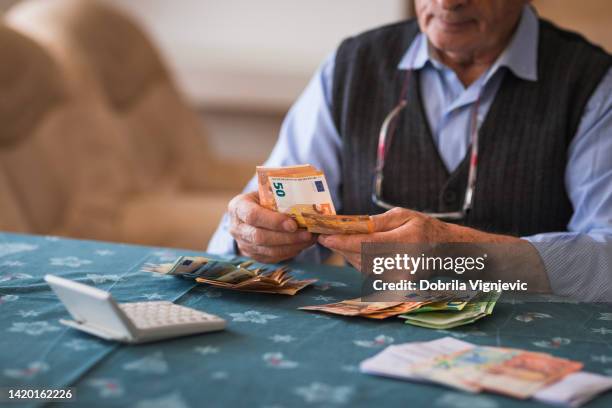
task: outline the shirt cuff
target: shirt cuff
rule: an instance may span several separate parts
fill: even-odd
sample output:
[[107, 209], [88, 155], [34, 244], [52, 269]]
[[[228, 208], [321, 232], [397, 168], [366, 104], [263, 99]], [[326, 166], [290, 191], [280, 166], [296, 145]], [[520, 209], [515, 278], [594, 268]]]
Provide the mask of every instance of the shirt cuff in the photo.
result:
[[605, 234], [569, 233], [547, 233], [522, 238], [528, 241], [536, 248], [545, 267], [549, 280], [550, 286], [554, 294], [568, 297], [581, 301], [612, 301], [612, 243], [612, 236]]
[[208, 245], [206, 252], [219, 255], [237, 255], [238, 253], [236, 242], [229, 232], [229, 215], [225, 213], [218, 227]]

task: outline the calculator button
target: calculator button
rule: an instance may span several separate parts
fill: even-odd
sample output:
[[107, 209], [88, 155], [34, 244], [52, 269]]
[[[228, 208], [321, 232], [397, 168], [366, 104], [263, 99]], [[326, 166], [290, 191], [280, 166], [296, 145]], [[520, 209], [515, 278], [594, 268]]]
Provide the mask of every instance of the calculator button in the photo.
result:
[[166, 327], [209, 322], [219, 322], [223, 320], [218, 317], [193, 309], [178, 305], [165, 301], [158, 302], [138, 302], [121, 304], [120, 307], [135, 325], [138, 329], [145, 329]]

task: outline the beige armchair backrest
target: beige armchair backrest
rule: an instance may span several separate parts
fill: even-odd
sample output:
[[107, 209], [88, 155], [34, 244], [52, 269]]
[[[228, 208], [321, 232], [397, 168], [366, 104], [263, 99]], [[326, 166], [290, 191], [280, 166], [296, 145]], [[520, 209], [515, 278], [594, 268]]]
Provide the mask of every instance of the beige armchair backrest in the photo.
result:
[[58, 60], [67, 65], [84, 89], [97, 88], [109, 107], [123, 123], [127, 129], [132, 147], [137, 154], [133, 159], [136, 164], [135, 173], [142, 191], [174, 189], [195, 190], [222, 188], [226, 182], [223, 177], [231, 179], [233, 175], [226, 172], [222, 175], [207, 146], [206, 135], [197, 114], [190, 109], [177, 91], [173, 81], [156, 50], [141, 29], [128, 18], [106, 4], [91, 0], [29, 0], [19, 4], [8, 12], [6, 19], [11, 25], [33, 37], [56, 55]]
[[26, 233], [30, 231], [31, 228], [27, 219], [23, 213], [22, 209], [13, 190], [11, 181], [0, 168], [0, 231], [6, 231]]
[[[24, 102], [17, 98], [2, 105], [9, 125], [0, 122], [0, 134], [5, 125], [11, 129], [0, 146], [0, 171], [17, 200], [9, 204], [23, 213], [21, 227], [36, 233], [56, 233], [70, 236], [155, 245], [202, 249], [212, 233], [231, 198], [254, 173], [251, 165], [240, 163], [239, 157], [234, 163], [216, 161], [209, 149], [199, 116], [191, 110], [179, 94], [159, 55], [145, 35], [131, 20], [104, 4], [91, 0], [26, 0], [18, 3], [3, 16], [6, 25], [29, 38], [27, 45], [45, 61], [36, 62], [43, 82], [52, 77], [49, 90], [38, 84], [26, 89]], [[11, 77], [28, 71], [24, 67], [4, 73], [8, 85]], [[15, 116], [15, 105], [25, 105], [27, 109]], [[44, 106], [44, 115], [36, 112], [37, 103]], [[38, 102], [39, 92], [52, 95]], [[10, 61], [15, 57], [2, 54], [2, 61]], [[0, 177], [0, 193], [5, 188]]]
[[103, 239], [109, 235], [110, 222], [114, 216], [111, 203], [118, 200], [130, 190], [129, 152], [121, 134], [121, 125], [94, 102], [74, 99], [74, 90], [66, 79], [65, 74], [49, 55], [34, 41], [6, 26], [0, 26], [0, 60], [7, 62], [0, 65], [0, 180], [1, 203], [0, 224], [3, 229], [43, 233], [64, 233], [74, 236], [82, 236], [80, 230], [87, 230], [87, 236]]
[[2, 203], [11, 201], [23, 204], [22, 212], [27, 215], [32, 225], [43, 230], [48, 230], [57, 223], [61, 216], [63, 203], [66, 199], [66, 192], [60, 184], [56, 176], [49, 170], [51, 166], [39, 140], [33, 137], [33, 133], [38, 132], [41, 123], [58, 110], [66, 96], [60, 73], [46, 54], [30, 40], [6, 27], [0, 26], [0, 60], [5, 62], [0, 67], [0, 165], [7, 183], [12, 186], [11, 199], [2, 197]]

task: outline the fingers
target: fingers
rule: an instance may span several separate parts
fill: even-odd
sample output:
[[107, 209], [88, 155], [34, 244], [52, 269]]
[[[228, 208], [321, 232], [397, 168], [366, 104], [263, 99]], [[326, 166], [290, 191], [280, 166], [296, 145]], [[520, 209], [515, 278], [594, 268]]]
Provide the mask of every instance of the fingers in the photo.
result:
[[315, 240], [313, 238], [311, 241], [297, 244], [283, 246], [271, 247], [254, 245], [247, 243], [238, 243], [238, 246], [242, 255], [252, 258], [263, 263], [276, 263], [293, 258], [306, 248], [314, 244]]
[[417, 212], [407, 209], [396, 207], [382, 214], [371, 216], [374, 223], [374, 232], [389, 231], [400, 227], [412, 219], [421, 215]]
[[240, 254], [247, 256], [264, 263], [274, 263], [293, 258], [306, 248], [314, 244], [316, 240], [311, 233], [304, 231], [298, 231], [297, 223], [288, 215], [269, 210], [259, 205], [257, 192], [237, 196], [229, 203], [228, 208], [231, 221], [229, 231], [236, 241]]
[[259, 205], [256, 192], [244, 194], [238, 196], [231, 200], [228, 206], [229, 212], [240, 221], [244, 223], [252, 226], [274, 231], [296, 232], [297, 228], [296, 222], [287, 215], [272, 211]]
[[343, 235], [337, 234], [339, 235], [320, 235], [318, 238], [318, 242], [322, 245], [332, 250], [343, 253], [348, 252], [354, 252], [359, 253], [361, 250], [361, 242], [371, 242], [374, 234], [363, 234]]
[[398, 229], [411, 220], [418, 217], [423, 217], [420, 213], [407, 209], [396, 207], [382, 214], [372, 216], [374, 224], [374, 232], [370, 234], [334, 235], [323, 235], [319, 236], [318, 241], [321, 245], [338, 252], [344, 252], [361, 253], [361, 242], [394, 242], [398, 234]]
[[231, 223], [230, 232], [235, 239], [251, 245], [268, 246], [281, 246], [298, 244], [302, 243], [306, 243], [314, 239], [313, 238], [312, 234], [307, 231], [299, 231], [291, 233], [287, 232], [280, 232], [268, 230], [261, 228], [257, 228], [251, 225], [240, 223]]
[[418, 219], [422, 219], [423, 215], [414, 211], [402, 208], [396, 207], [382, 214], [376, 215], [372, 217], [374, 224], [374, 232], [370, 234], [334, 235], [321, 235], [317, 238], [319, 243], [333, 251], [339, 253], [351, 264], [357, 269], [361, 271], [361, 246], [363, 242], [398, 242], [402, 240], [402, 232], [406, 228], [400, 228], [412, 220]]
[[350, 252], [361, 253], [361, 246], [362, 242], [397, 242], [397, 235], [396, 231], [386, 231], [384, 232], [377, 232], [369, 234], [355, 234], [345, 235], [341, 234], [333, 235], [320, 235], [318, 238], [318, 242], [322, 245], [332, 250], [340, 252]]

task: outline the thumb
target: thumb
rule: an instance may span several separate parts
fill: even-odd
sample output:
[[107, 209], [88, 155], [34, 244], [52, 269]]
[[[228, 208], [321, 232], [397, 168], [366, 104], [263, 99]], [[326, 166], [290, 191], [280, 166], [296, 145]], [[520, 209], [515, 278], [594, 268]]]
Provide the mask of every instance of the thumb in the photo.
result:
[[396, 207], [382, 214], [371, 216], [374, 223], [374, 232], [380, 232], [389, 231], [398, 228], [417, 216], [417, 212], [411, 210], [398, 207]]

